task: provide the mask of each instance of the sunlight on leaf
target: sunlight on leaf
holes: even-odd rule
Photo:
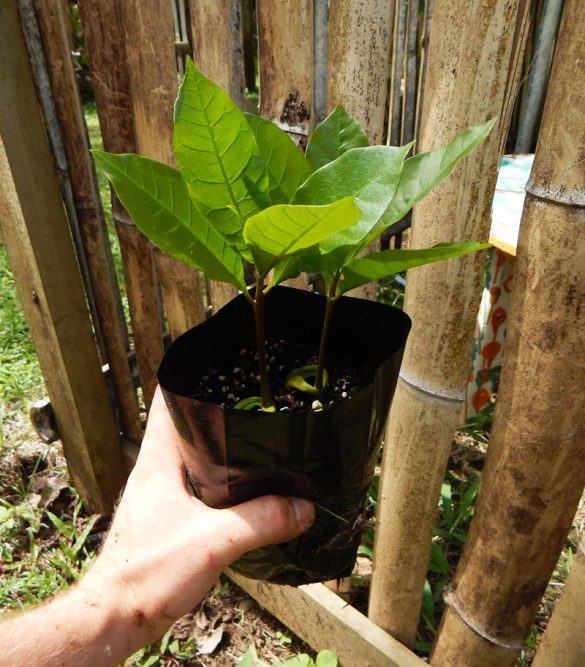
[[[308,143],[306,150],[307,160],[314,171],[335,160],[350,149],[369,146],[368,139],[364,131],[357,121],[349,115],[341,105],[337,105],[333,111],[317,126]]]

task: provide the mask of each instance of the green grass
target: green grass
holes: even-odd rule
[[[5,250],[0,242],[0,292],[1,296],[0,315],[0,453],[7,440],[5,433],[9,432],[11,421],[22,421],[21,414],[28,411],[28,402],[41,398],[45,393],[43,378],[36,354],[17,294],[14,279],[10,271]]]
[[[71,500],[58,513],[54,513],[44,506],[40,494],[30,492],[30,485],[18,488],[3,489],[3,495],[8,496],[0,499],[0,609],[18,609],[39,602],[77,581],[93,559],[95,552],[89,541],[89,537],[99,517],[85,514],[83,503],[72,488],[63,488],[59,494]]]

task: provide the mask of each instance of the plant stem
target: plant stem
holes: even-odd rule
[[[337,285],[340,277],[340,273],[336,273],[328,287],[327,299],[319,349],[316,377],[315,378],[315,388],[320,396],[323,390],[323,375],[329,337],[329,333],[332,319],[333,308],[337,299],[336,294]]]
[[[254,305],[257,351],[258,351],[258,360],[261,388],[262,409],[271,411],[275,408],[270,389],[266,358],[265,329],[265,312],[264,275],[257,275]]]

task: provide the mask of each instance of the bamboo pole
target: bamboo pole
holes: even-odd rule
[[[314,86],[313,113],[315,125],[320,122],[327,116],[327,79],[329,4],[328,0],[313,0],[313,46],[314,68]]]
[[[191,21],[191,30],[194,62],[203,73],[226,91],[241,108],[244,102],[244,61],[241,3],[237,0],[190,0],[189,4]],[[209,293],[212,310],[216,311],[236,296],[239,291],[232,285],[209,280]]]
[[[3,88],[0,104],[0,223],[3,240],[35,345],[57,422],[69,468],[75,484],[82,495],[97,512],[109,513],[125,479],[125,467],[118,430],[107,394],[107,390],[90,324],[88,308],[43,121],[40,111],[30,65],[18,19],[16,0],[0,0],[0,78]]]
[[[118,0],[79,0],[79,7],[89,59],[92,80],[104,149],[116,153],[137,152],[126,53],[126,42]],[[148,410],[156,385],[156,369],[163,352],[161,337],[161,325],[157,304],[158,297],[150,242],[133,224],[114,194],[112,200],[112,215],[119,241],[130,314],[132,333],[144,403]]]
[[[414,133],[416,106],[417,76],[417,37],[419,20],[419,4],[418,0],[410,0],[408,8],[407,29],[405,49],[404,82],[405,89],[404,98],[404,103],[402,111],[402,131],[401,144],[405,144],[411,142],[414,138]]]
[[[306,144],[307,138],[314,125],[313,110],[313,0],[299,0],[294,3],[271,0],[257,0],[257,10],[260,69],[260,114],[276,123],[283,129],[303,148]]]
[[[127,42],[133,46],[126,51],[137,146],[139,153],[169,164],[175,163],[172,148],[173,110],[178,88],[178,76],[176,68],[174,42],[172,32],[172,13],[170,3],[153,0],[125,0],[118,4]],[[204,310],[202,303],[198,272],[170,257],[165,257],[162,262],[158,262],[159,271],[172,271],[172,276],[162,282],[167,321],[173,338],[201,321],[201,314]]]
[[[245,80],[242,23],[242,9],[240,0],[189,0],[193,49],[193,58],[202,73],[224,89],[240,107],[243,105]]]
[[[396,146],[400,145],[402,124],[402,112],[403,100],[402,89],[405,43],[406,20],[408,7],[408,0],[397,0],[397,5],[394,12],[394,19],[392,49],[392,64],[391,91],[389,103],[388,126],[389,124],[387,144]]]
[[[385,442],[377,520],[373,575],[369,607],[370,618],[410,647],[414,643],[440,487],[443,480],[454,431],[462,416],[470,353],[483,276],[483,256],[477,255],[420,268],[408,273],[405,306],[414,323],[406,349]],[[441,241],[489,238],[491,204],[503,137],[507,133],[506,97],[514,92],[515,64],[522,51],[513,52],[515,22],[519,10],[524,17],[524,3],[493,0],[480,5],[462,0],[435,3],[427,74],[420,150],[428,150],[444,144],[461,129],[499,115],[500,123],[489,139],[459,166],[449,178],[414,209],[411,247],[423,247]]]
[[[360,0],[340,0],[330,4],[328,59],[328,107],[330,111],[337,103],[341,103],[363,126],[372,144],[381,144],[384,137],[384,120],[388,90],[388,66],[392,36],[392,19],[394,8],[394,0],[372,0],[366,4]]]
[[[314,81],[313,38],[313,0],[298,0],[294,3],[275,0],[257,0],[258,41],[260,82],[259,113],[280,126],[303,150],[315,123],[313,108]],[[303,288],[308,287],[308,276],[302,275],[297,278],[286,281],[287,285]]]
[[[372,0],[365,4],[360,0],[340,0],[330,3],[328,41],[328,79],[327,106],[330,111],[340,102],[347,111],[358,120],[367,134],[371,144],[381,144],[384,139],[384,127],[388,89],[388,66],[392,36],[392,18],[394,10],[394,0]],[[375,299],[377,294],[377,283],[372,283],[350,291],[350,295],[366,298]],[[367,250],[374,251],[379,250],[379,242],[375,241]]]
[[[585,391],[585,369],[582,355],[575,352],[582,349],[585,314],[585,172],[582,165],[585,148],[585,68],[581,65],[585,46],[585,18],[579,0],[566,1],[532,174],[528,184],[519,242],[505,361],[500,381],[496,413],[476,512],[458,570],[446,598],[450,609],[443,622],[431,662],[437,667],[451,664],[450,655],[465,656],[468,665],[483,665],[503,647],[511,649],[509,659],[498,663],[502,667],[512,665],[521,648],[560,553],[585,485],[585,415],[582,408]],[[479,634],[486,641],[481,653],[469,651]],[[467,628],[458,636],[451,632],[458,616]]]
[[[80,229],[106,357],[104,361],[109,364],[114,392],[123,434],[135,442],[141,442],[142,432],[138,404],[127,359],[127,336],[113,264],[94,171],[89,152],[89,146],[81,102],[72,61],[69,40],[70,24],[65,22],[71,18],[64,11],[65,3],[48,3],[35,0],[36,14],[39,22],[44,51],[48,62],[51,85],[68,164],[75,211]]]
[[[527,153],[531,151],[535,143],[537,132],[537,125],[540,118],[548,81],[553,51],[563,7],[564,0],[545,0],[538,26],[538,31],[533,61],[531,65],[526,86],[526,100],[523,114],[520,116],[515,148],[516,153]]]
[[[556,605],[543,637],[538,646],[536,655],[532,663],[532,667],[549,667],[553,665],[561,665],[565,667],[582,667],[585,663],[585,633],[583,629],[583,619],[585,615],[585,537],[579,545],[575,559],[561,596]]]

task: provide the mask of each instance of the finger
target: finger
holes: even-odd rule
[[[243,553],[262,546],[288,541],[302,534],[314,521],[315,513],[314,504],[305,499],[276,496],[264,496],[218,512],[223,529],[217,531],[220,541],[215,547],[223,552],[218,554],[226,565],[240,557]]]

